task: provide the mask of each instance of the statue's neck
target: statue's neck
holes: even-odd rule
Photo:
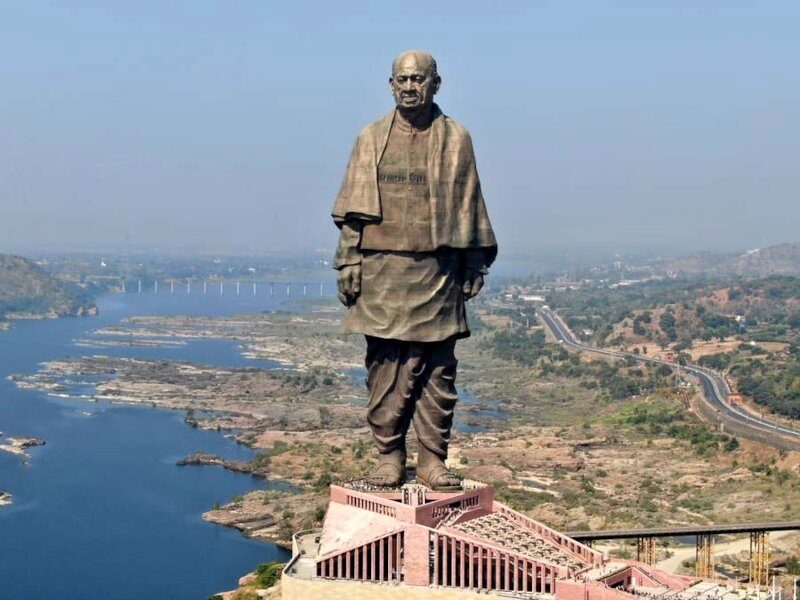
[[[397,117],[401,126],[413,130],[422,130],[426,129],[431,125],[433,118],[433,105],[429,105],[413,109],[406,109],[398,107],[397,112]]]

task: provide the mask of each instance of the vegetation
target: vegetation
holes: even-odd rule
[[[90,291],[58,280],[30,260],[16,256],[0,255],[0,319],[9,313],[40,314],[52,313],[60,316],[67,315],[82,314],[93,307]]]
[[[698,455],[710,458],[715,456],[720,451],[731,452],[739,448],[739,442],[733,437],[720,433],[703,423],[699,423],[679,405],[661,400],[630,402],[611,420],[619,423],[633,426],[636,430],[649,436],[664,435],[688,442]]]
[[[588,362],[582,361],[579,355],[569,353],[560,347],[545,343],[545,336],[543,330],[539,329],[528,332],[522,326],[509,329],[496,331],[490,335],[481,338],[482,345],[498,358],[516,363],[521,366],[534,368],[537,375],[544,376],[552,375],[580,380],[582,386],[588,389],[600,388],[612,399],[618,400],[670,385],[671,369],[665,366],[656,367],[631,361],[613,361],[595,360]]]
[[[773,276],[760,279],[720,282],[661,281],[614,289],[588,288],[548,294],[547,302],[557,309],[572,328],[596,345],[632,346],[639,352],[639,344],[652,343],[675,353],[679,363],[692,361],[690,352],[704,342],[714,341],[738,342],[733,349],[701,355],[697,360],[701,365],[729,374],[738,392],[770,410],[791,418],[800,418],[800,277]],[[635,381],[612,381],[607,374],[599,384],[612,392],[613,397],[634,393]],[[547,353],[531,343],[526,359],[540,358]],[[770,343],[785,344],[785,348],[764,347]],[[506,341],[499,337],[494,345]],[[515,347],[507,342],[509,352]]]
[[[787,573],[790,575],[800,575],[800,557],[796,556],[792,556],[787,559],[786,564]]]
[[[731,368],[730,372],[736,378],[738,391],[751,398],[757,403],[779,413],[800,420],[800,357],[795,347],[788,360],[772,361],[758,359],[739,362]]]
[[[650,282],[635,286],[612,289],[594,287],[564,292],[552,292],[547,295],[547,303],[558,311],[575,331],[590,330],[589,340],[600,345],[617,343],[623,341],[612,335],[620,326],[627,325],[634,336],[664,345],[681,341],[718,339],[732,336],[745,335],[758,341],[794,341],[800,332],[800,277],[773,276],[762,279],[737,282],[691,282],[676,280]],[[737,321],[735,315],[743,317],[743,321]]]
[[[257,586],[263,588],[269,588],[274,586],[280,578],[284,564],[277,561],[271,561],[271,562],[259,564],[255,570]]]

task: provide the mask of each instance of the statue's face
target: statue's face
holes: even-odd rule
[[[433,102],[433,98],[439,88],[441,81],[440,77],[434,74],[432,66],[424,57],[413,53],[408,53],[400,58],[394,65],[392,76],[389,81],[391,90],[398,108],[413,109],[430,106]]]

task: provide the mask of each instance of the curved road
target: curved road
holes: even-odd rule
[[[699,378],[705,398],[717,409],[746,427],[759,431],[786,435],[800,442],[800,431],[786,427],[778,423],[769,421],[756,414],[741,408],[730,405],[727,401],[730,390],[724,378],[715,371],[691,364],[681,365],[676,362],[625,352],[593,347],[584,344],[577,340],[567,326],[556,313],[547,308],[538,308],[536,312],[559,343],[577,350],[591,352],[619,358],[628,358],[641,362],[660,364],[682,369],[695,375]]]

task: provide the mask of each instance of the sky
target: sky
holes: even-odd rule
[[[443,80],[437,103],[472,133],[483,190],[502,254],[652,251],[675,255],[698,250],[738,250],[800,240],[800,34],[800,2],[792,1],[657,1],[395,2],[141,1],[0,1],[0,252],[28,252],[65,249],[276,252],[333,249],[337,233],[329,214],[357,130],[393,108],[387,82],[393,57],[408,47],[433,52]]]

